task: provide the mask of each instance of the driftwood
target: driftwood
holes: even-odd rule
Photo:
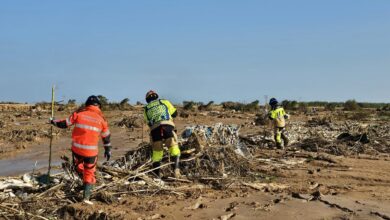
[[[42,216],[32,214],[28,212],[23,211],[15,209],[16,208],[13,208],[0,204],[0,208],[4,208],[10,211],[14,212],[14,214],[16,214],[20,215],[25,214],[29,216],[45,220],[50,220]]]
[[[11,179],[7,179],[9,180],[4,180],[4,181],[0,183],[0,190],[9,189],[14,189],[29,188],[33,188],[33,185],[31,183],[27,183],[21,180]]]
[[[242,182],[242,185],[250,187],[257,190],[264,191],[275,192],[282,191],[290,187],[288,185],[272,183],[250,183]]]
[[[60,184],[54,186],[43,192],[36,196],[33,197],[39,198],[48,193],[51,192],[58,190],[65,185],[64,183],[60,183]]]
[[[95,188],[94,193],[95,193],[104,188],[106,188],[117,184],[128,179],[133,179],[135,178],[143,175],[154,171],[155,170],[168,166],[174,163],[171,162],[160,166],[156,168],[151,169],[144,172],[139,173],[134,175],[134,173],[130,173],[130,174],[116,181],[114,181],[108,184],[104,184],[99,187]]]
[[[220,216],[220,218],[218,219],[224,220],[228,220],[234,217],[235,216],[237,215],[235,213],[231,213],[226,215]]]
[[[194,182],[186,179],[182,179],[170,177],[168,177],[168,180],[172,180],[180,182],[188,183],[192,183]]]

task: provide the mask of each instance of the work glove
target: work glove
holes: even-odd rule
[[[111,148],[113,147],[109,146],[104,146],[105,150],[104,154],[104,158],[108,159],[107,160],[108,162],[111,157],[112,153],[111,152]]]

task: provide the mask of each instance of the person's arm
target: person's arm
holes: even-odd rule
[[[167,106],[169,114],[170,114],[172,118],[173,118],[177,117],[178,113],[177,114],[177,109],[167,100],[161,100],[163,103],[164,104]]]
[[[290,115],[286,113],[284,109],[283,110],[283,116],[285,120],[286,118],[286,120],[290,118]]]
[[[144,115],[144,121],[147,123],[145,124],[149,124],[149,122],[146,112],[146,110],[144,110],[143,117]]]
[[[77,117],[77,113],[73,113],[71,116],[66,119],[57,119],[51,118],[50,120],[51,124],[52,124],[57,127],[60,128],[65,129],[74,124],[75,121]]]
[[[271,120],[275,119],[274,118],[273,115],[273,111],[271,110],[268,114],[268,118]]]
[[[172,114],[171,116],[174,118],[176,118],[178,114],[176,109]]]
[[[103,128],[102,131],[101,135],[103,143],[104,149],[105,149],[104,156],[107,160],[108,161],[111,157],[112,153],[111,152],[112,147],[111,142],[111,134],[108,127],[108,124],[105,120],[102,125]]]

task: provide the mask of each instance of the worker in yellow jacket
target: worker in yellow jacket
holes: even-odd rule
[[[287,132],[285,127],[286,125],[286,120],[289,119],[289,115],[285,112],[284,108],[278,104],[278,102],[275,98],[271,98],[269,102],[270,106],[271,106],[271,110],[269,113],[269,119],[272,120],[274,129],[274,137],[276,144],[277,148],[282,149],[283,147],[282,142],[282,138],[284,143],[284,147],[288,146],[289,141],[287,136]]]
[[[152,156],[153,168],[159,167],[163,158],[163,148],[164,146],[168,148],[172,159],[174,163],[172,167],[176,178],[180,177],[180,166],[179,168],[180,154],[181,154],[177,139],[177,136],[175,132],[175,125],[173,120],[177,115],[177,110],[168,100],[160,99],[157,93],[151,90],[146,95],[146,100],[147,104],[144,108],[144,118],[148,125],[150,129],[150,133],[152,145]],[[160,178],[160,172],[158,168],[154,173]]]

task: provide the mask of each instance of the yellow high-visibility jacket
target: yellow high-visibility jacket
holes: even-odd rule
[[[177,111],[175,107],[168,100],[158,99],[153,101],[152,101],[145,106],[144,109],[144,119],[149,126],[152,130],[157,127],[163,124],[165,124],[175,126],[173,121],[173,117],[172,115],[176,114]]]
[[[284,108],[279,106],[275,109],[270,111],[269,114],[269,118],[274,121],[274,126],[280,128],[284,128],[286,124],[286,121],[284,120],[288,119],[289,116],[286,113],[284,109]]]

